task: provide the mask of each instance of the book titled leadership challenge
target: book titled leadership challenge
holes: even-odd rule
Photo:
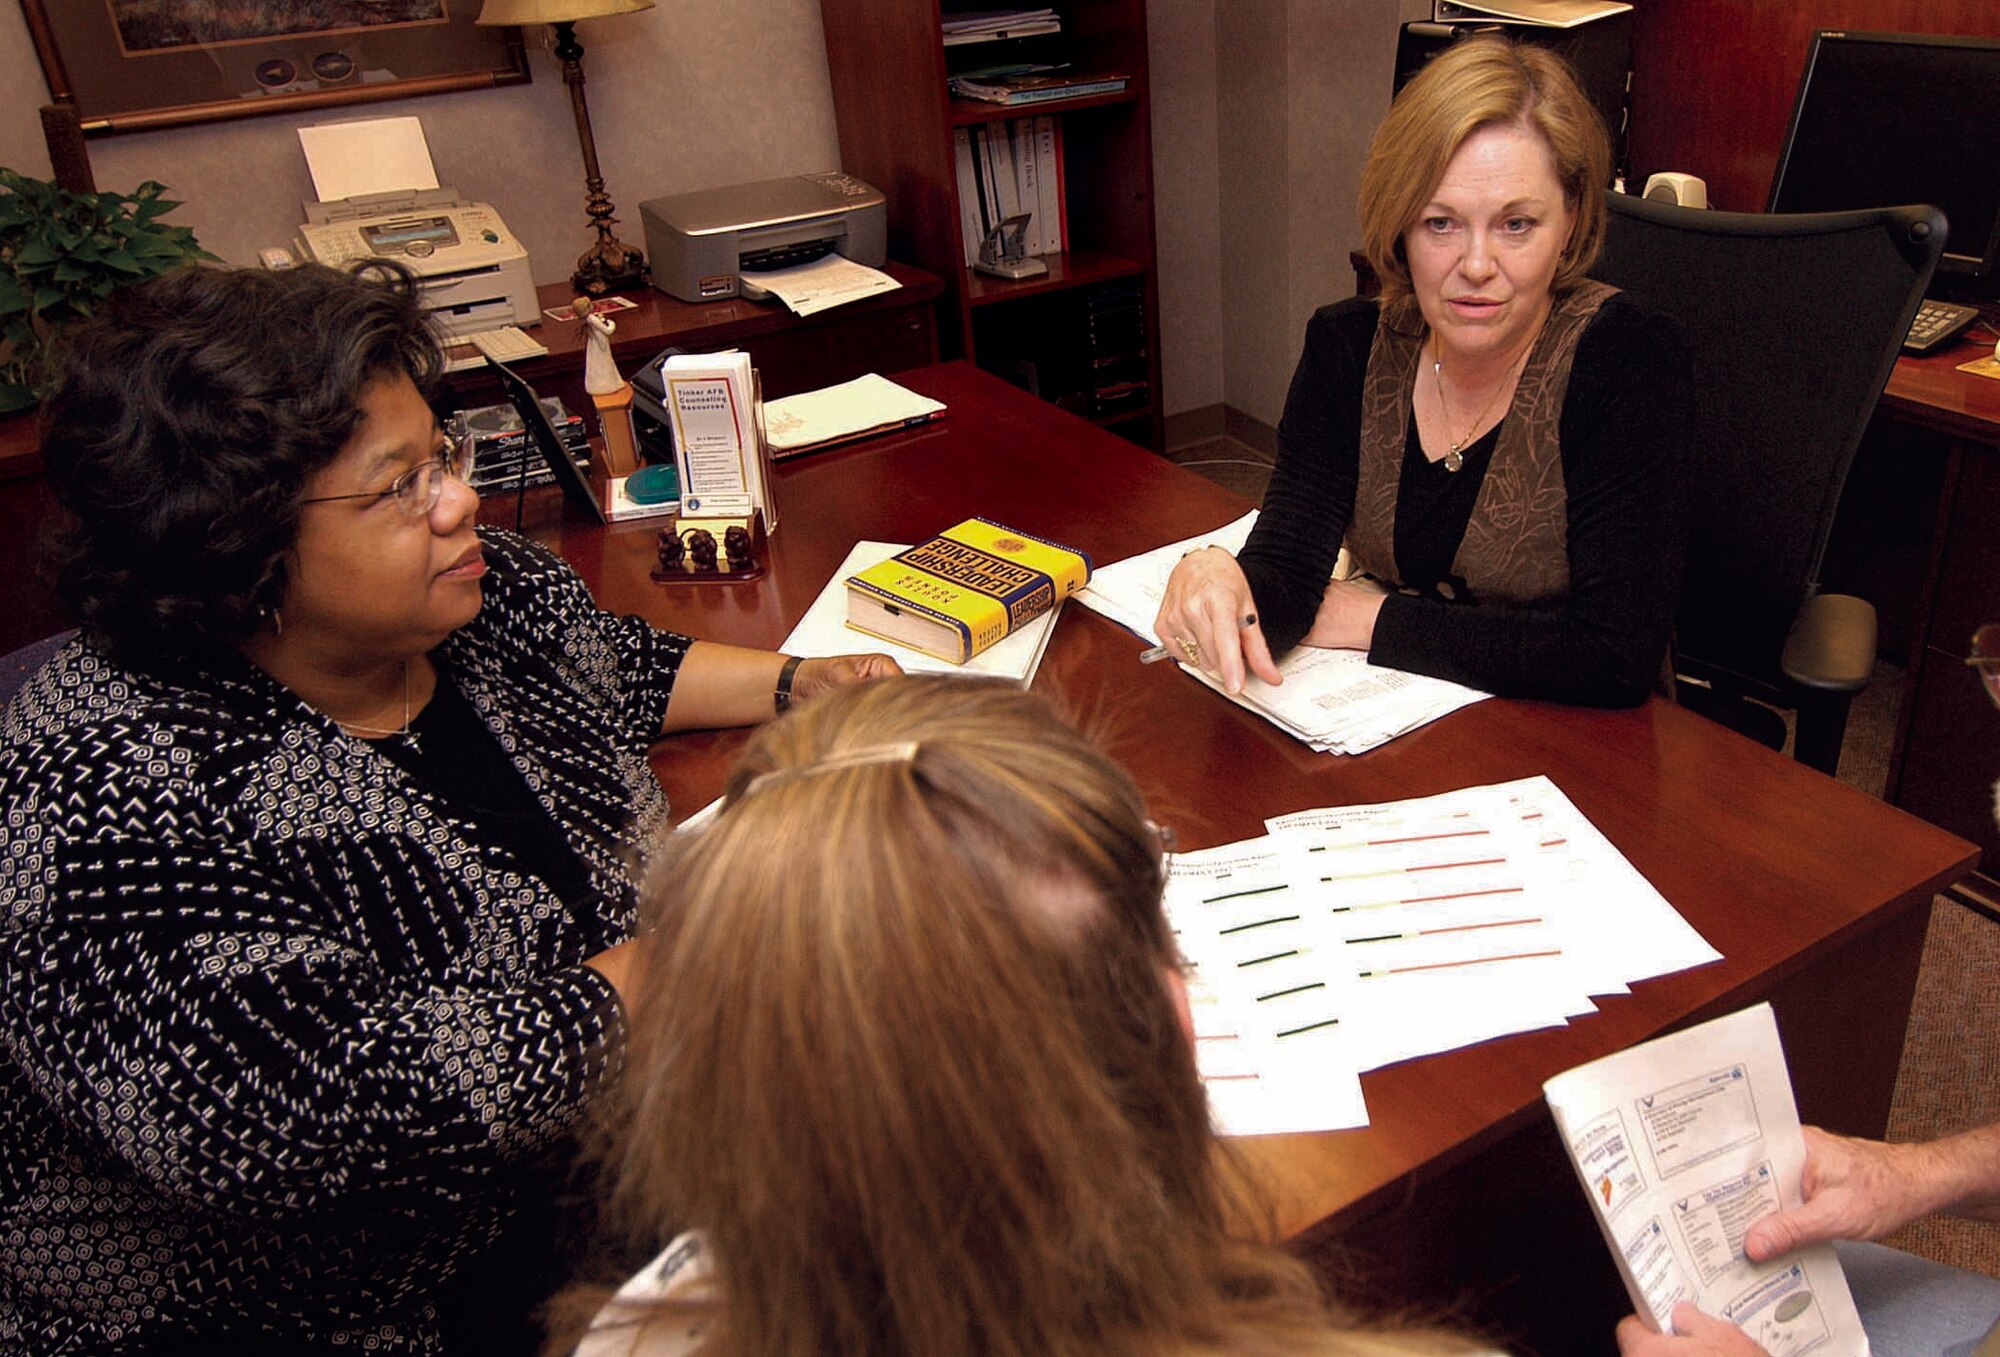
[[[962,663],[1083,588],[1090,578],[1091,562],[1082,552],[975,517],[848,578],[848,626],[954,663]]]

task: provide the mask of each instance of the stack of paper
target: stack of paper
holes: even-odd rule
[[[1165,901],[1183,953],[1191,964],[1197,1053],[1219,1125],[1228,1134],[1253,1134],[1366,1124],[1357,1076],[1365,1070],[1522,1031],[1555,1026],[1596,1009],[1590,996],[1625,992],[1631,983],[1720,958],[1546,777],[1401,802],[1300,812],[1271,819],[1265,837],[1172,858]]]
[[[947,47],[998,40],[1050,34],[1060,32],[1060,20],[1053,8],[1043,7],[944,13],[942,21],[943,45]]]
[[[1370,664],[1361,652],[1298,646],[1278,661],[1283,683],[1275,686],[1251,676],[1240,695],[1226,696],[1321,751],[1352,754],[1364,752],[1488,695],[1462,685]],[[1157,644],[1153,623],[1173,568],[1190,549],[1212,545],[1239,552],[1257,517],[1254,511],[1213,532],[1177,542],[1099,569],[1078,600]],[[1203,670],[1183,665],[1185,670],[1221,694],[1219,681]]]
[[[943,403],[911,391],[877,374],[870,373],[846,383],[765,402],[766,437],[775,457],[790,456],[880,432],[926,422],[939,416],[946,408]]]
[[[1027,685],[1037,670],[1062,607],[1061,602],[960,666],[851,628],[847,624],[847,577],[907,549],[909,545],[861,540],[853,548],[780,648],[784,653],[815,658],[876,650],[894,657],[906,672],[943,673],[1008,678]]]

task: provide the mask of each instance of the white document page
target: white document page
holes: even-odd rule
[[[813,262],[770,271],[746,272],[742,275],[747,282],[778,297],[797,315],[806,316],[846,303],[900,288],[901,284],[884,272],[856,263],[836,254],[830,254]]]
[[[318,200],[325,204],[367,194],[437,189],[439,184],[420,121],[415,115],[300,127],[298,131]]]
[[[1182,665],[1183,670],[1228,699],[1260,715],[1314,748],[1326,752],[1361,753],[1488,695],[1442,680],[1372,665],[1361,652],[1297,646],[1278,661],[1283,683],[1275,686],[1251,677],[1240,695],[1225,694],[1218,681],[1198,668]],[[1189,550],[1214,545],[1234,553],[1240,551],[1258,515],[1253,511],[1220,528],[1101,567],[1077,599],[1157,645],[1153,624],[1172,569]]]
[[[1076,596],[1080,602],[1130,629],[1153,645],[1159,642],[1152,629],[1168,578],[1182,555],[1195,548],[1216,545],[1234,554],[1240,551],[1258,515],[1254,510],[1209,533],[1177,542],[1096,569],[1086,587]]]
[[[1775,1357],[1868,1357],[1870,1350],[1837,1258],[1829,1245],[1812,1246],[1759,1266],[1748,1261],[1741,1246],[1747,1227],[1773,1210],[1798,1207],[1805,1152],[1785,1059],[1771,1007],[1760,1005],[1580,1067],[1546,1082],[1545,1097],[1636,1308],[1664,1332],[1680,1299],[1736,1324]]]
[[[1027,686],[1038,668],[1063,605],[1057,605],[960,666],[847,626],[847,578],[908,548],[908,544],[861,541],[854,546],[779,650],[809,658],[878,651],[890,655],[908,672],[939,673],[1010,678]]]
[[[1315,972],[1285,925],[1295,922],[1279,856],[1267,838],[1171,856],[1164,904],[1190,971],[1188,983],[1198,1063],[1218,1132],[1232,1136],[1317,1131],[1366,1126],[1368,1118],[1350,1042],[1342,989]]]

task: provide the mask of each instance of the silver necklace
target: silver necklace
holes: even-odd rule
[[[354,722],[338,721],[342,729],[351,733],[384,737],[402,737],[413,750],[420,751],[419,738],[411,732],[412,714],[411,681],[411,664],[406,658],[403,668],[404,713],[402,727],[393,729],[374,727]]]
[[[1447,471],[1455,473],[1462,469],[1464,462],[1462,451],[1496,405],[1502,393],[1509,390],[1515,369],[1525,357],[1528,350],[1524,348],[1521,355],[1511,364],[1502,382],[1461,436],[1450,444],[1442,462]],[[1441,417],[1449,421],[1449,411],[1441,376],[1441,349],[1434,333],[1432,337],[1434,383],[1438,397]],[[1445,431],[1449,438],[1449,422]]]

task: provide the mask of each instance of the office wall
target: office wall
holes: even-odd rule
[[[164,181],[186,204],[172,219],[192,225],[204,246],[232,261],[251,262],[260,247],[290,241],[312,187],[294,131],[299,124],[407,114],[423,120],[441,182],[493,204],[524,243],[537,281],[563,279],[594,238],[585,225],[582,163],[566,91],[542,28],[529,31],[532,84],[91,140],[90,151],[98,186],[125,190],[148,178]],[[648,12],[581,24],[589,98],[600,162],[627,241],[643,244],[636,204],[646,197],[835,166],[838,160],[818,0],[766,0],[750,6],[725,0],[667,0]],[[36,112],[47,92],[18,4],[0,3],[0,76],[15,93],[0,110],[0,162],[45,177],[50,170]]]
[[[1219,202],[1219,290],[1223,317],[1216,360],[1224,374],[1223,403],[1268,424],[1276,424],[1307,320],[1316,307],[1353,294],[1348,252],[1358,243],[1357,187],[1370,136],[1389,103],[1398,24],[1406,17],[1427,17],[1429,0],[1215,0],[1215,49],[1219,159],[1215,189]],[[1190,406],[1170,383],[1167,393],[1169,412]],[[1156,161],[1167,155],[1156,113]],[[1174,320],[1167,300],[1162,298],[1163,328]]]
[[[1221,219],[1216,0],[1151,0],[1148,6],[1149,77],[1154,155],[1155,226],[1164,409],[1170,414],[1222,405],[1226,395]]]

